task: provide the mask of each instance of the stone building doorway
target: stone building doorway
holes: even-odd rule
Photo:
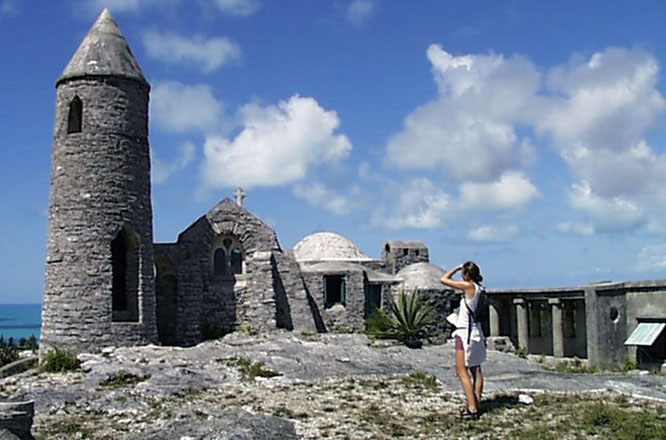
[[[171,262],[167,260],[159,260],[156,265],[156,304],[158,337],[161,344],[166,345],[177,345],[177,303],[178,281],[176,270]]]

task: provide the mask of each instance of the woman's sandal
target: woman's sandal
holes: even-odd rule
[[[460,413],[460,418],[463,420],[475,420],[479,419],[479,413],[478,411],[474,412],[468,410],[470,409],[464,408]]]

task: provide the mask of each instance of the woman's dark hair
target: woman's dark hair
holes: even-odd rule
[[[472,261],[468,261],[463,264],[463,274],[467,276],[471,280],[476,283],[480,283],[483,281],[483,277],[481,276],[479,267]]]

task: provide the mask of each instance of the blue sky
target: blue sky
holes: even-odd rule
[[[663,65],[666,60],[666,6],[660,1],[533,1],[301,0],[106,0],[39,2],[0,0],[0,128],[2,144],[0,164],[0,302],[39,302],[42,296],[55,93],[54,84],[102,8],[109,7],[151,85],[150,135],[153,163],[154,238],[160,242],[175,241],[179,233],[240,185],[247,191],[246,208],[275,228],[283,248],[289,248],[314,231],[334,231],[354,241],[363,252],[377,258],[386,239],[422,239],[430,248],[431,261],[447,269],[469,258],[479,263],[490,287],[567,286],[602,280],[666,279],[666,106]]]

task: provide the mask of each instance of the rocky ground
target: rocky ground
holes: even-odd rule
[[[258,336],[235,334],[191,348],[157,347],[109,348],[98,354],[81,355],[81,371],[63,374],[43,373],[34,370],[0,380],[1,399],[35,399],[35,418],[32,433],[39,439],[263,439],[362,439],[513,438],[512,430],[526,427],[509,421],[521,411],[543,424],[560,424],[571,417],[571,400],[548,397],[573,395],[582,408],[605,400],[651,416],[650,422],[666,433],[666,377],[650,374],[562,374],[545,370],[538,362],[522,359],[514,355],[492,351],[484,368],[486,380],[486,414],[471,426],[456,419],[463,402],[454,370],[454,351],[452,345],[430,346],[415,351],[402,346],[372,342],[362,335],[303,335],[290,332]],[[537,402],[530,408],[518,402],[519,393],[531,396]],[[553,409],[549,414],[539,413],[538,406]]]

